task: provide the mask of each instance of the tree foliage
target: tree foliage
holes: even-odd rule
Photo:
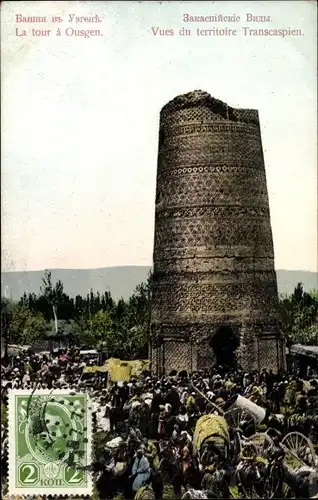
[[[146,283],[139,284],[130,298],[126,301],[122,298],[115,302],[108,290],[102,294],[91,291],[84,297],[77,295],[74,299],[65,294],[62,281],[58,281],[54,284],[52,280],[51,272],[46,270],[42,280],[43,284],[38,295],[34,294],[24,294],[18,303],[5,299],[1,299],[1,317],[2,335],[6,344],[14,344],[27,345],[34,344],[37,340],[47,338],[47,333],[52,330],[52,324],[54,319],[55,332],[62,336],[68,336],[71,343],[80,347],[101,348],[107,348],[110,355],[126,359],[131,359],[139,357],[147,357],[147,350],[149,333],[150,309],[152,290],[152,274],[150,273]]]
[[[281,296],[280,303],[280,309],[283,326],[283,330],[286,336],[287,344],[290,346],[297,343],[305,345],[318,345],[318,292],[314,290],[309,293],[304,292],[302,283],[298,283],[294,290],[293,294],[289,296],[285,295]]]
[[[38,312],[33,312],[24,305],[16,303],[8,299],[2,298],[1,301],[1,329],[3,338],[7,344],[31,345],[44,336],[47,328],[47,324],[42,314]]]
[[[47,332],[53,329],[51,323],[58,323],[59,335],[68,337],[74,345],[93,348],[107,348],[109,355],[126,359],[132,359],[140,357],[147,357],[150,325],[150,310],[153,286],[152,274],[150,273],[146,282],[137,286],[133,294],[128,300],[120,299],[115,301],[108,290],[103,293],[90,291],[85,297],[78,295],[74,298],[69,297],[64,291],[63,283],[59,281],[53,284],[50,270],[45,272],[41,289],[39,294],[24,294],[18,303],[5,298],[1,298],[1,321],[2,339],[4,344],[32,345],[40,339],[47,339]],[[305,345],[318,345],[318,291],[314,290],[309,293],[304,292],[302,284],[298,283],[292,295],[281,295],[280,300],[280,310],[283,330],[285,334],[288,346],[298,343]]]

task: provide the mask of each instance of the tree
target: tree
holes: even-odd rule
[[[8,344],[27,345],[31,345],[44,336],[47,326],[45,319],[41,314],[35,313],[29,310],[27,306],[19,304],[7,299],[1,299],[1,327],[5,342],[5,351],[7,351]]]
[[[13,303],[11,300],[1,297],[1,327],[2,337],[4,340],[4,356],[6,360],[8,357],[8,347],[10,336],[12,318],[13,308]]]
[[[310,290],[309,294],[312,299],[317,303],[318,303],[318,290],[312,289],[314,290]]]
[[[125,332],[126,335],[123,336],[122,342],[121,357],[124,359],[129,359],[144,358],[148,356],[148,343],[149,337],[147,328],[138,325]]]
[[[112,332],[112,322],[110,316],[108,312],[100,310],[96,313],[92,315],[88,318],[82,315],[77,322],[77,330],[74,336],[79,344],[99,348],[102,343],[111,344]]]
[[[147,282],[143,283],[137,286],[133,294],[128,301],[129,311],[132,323],[132,326],[137,325],[141,325],[148,328],[150,320],[151,305],[152,295],[152,274],[150,273],[148,277]]]
[[[59,279],[53,287],[51,276],[51,271],[45,270],[45,275],[42,279],[43,286],[40,289],[42,294],[48,301],[52,308],[55,326],[55,333],[58,334],[58,326],[57,313],[58,307],[62,300],[63,294],[63,284]]]
[[[318,295],[317,291],[311,291],[309,294],[304,292],[302,284],[299,282],[291,296],[285,295],[280,297],[280,310],[283,324],[283,328],[286,338],[288,348],[289,347],[296,343],[307,345],[318,345],[317,337],[318,319]]]
[[[44,318],[41,314],[31,314],[29,310],[25,309],[19,311],[23,324],[20,336],[20,343],[23,345],[32,345],[36,342],[44,337],[47,329],[47,324]]]
[[[150,271],[146,282],[138,285],[128,302],[128,308],[126,325],[124,325],[122,341],[122,348],[123,356],[127,359],[133,359],[137,357],[147,357],[148,353],[148,345],[150,338],[151,306],[153,287],[153,273]]]
[[[318,323],[314,324],[313,324],[306,328],[301,330],[298,330],[297,333],[293,333],[292,338],[293,343],[298,343],[303,345],[318,346]]]
[[[122,299],[114,301],[109,290],[101,295],[90,290],[86,297],[76,296],[75,300],[64,293],[62,281],[58,281],[53,286],[51,272],[46,270],[42,281],[41,294],[23,294],[18,305],[8,300],[1,305],[1,320],[3,335],[12,343],[31,343],[39,337],[47,338],[47,330],[53,319],[55,328],[55,334],[68,335],[73,344],[97,347],[106,346],[109,352],[113,356],[129,359],[147,356],[147,350],[149,338],[151,305],[153,285],[152,272],[149,273],[147,281],[137,286],[131,297],[127,300]]]

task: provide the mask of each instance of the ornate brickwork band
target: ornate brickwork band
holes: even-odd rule
[[[258,369],[269,366],[276,369],[283,364],[283,347],[277,310],[278,300],[276,278],[274,267],[274,253],[264,161],[258,111],[235,109],[202,91],[196,91],[175,98],[164,106],[160,114],[154,245],[154,285],[152,313],[152,368],[158,374],[175,370],[195,370],[209,367],[213,363],[237,362],[245,369]]]

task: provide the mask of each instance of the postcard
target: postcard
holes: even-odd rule
[[[317,163],[317,3],[312,1],[4,1],[1,5],[2,145],[1,156],[1,359],[6,388],[4,438],[17,444],[10,449],[3,469],[8,481],[3,494],[23,495],[90,495],[96,492],[94,431],[106,432],[111,443],[131,429],[159,441],[167,437],[167,414],[177,416],[181,402],[192,427],[178,421],[195,441],[196,461],[201,455],[200,430],[193,415],[217,412],[222,420],[231,413],[249,414],[256,434],[269,415],[284,412],[275,388],[300,378],[305,381],[289,411],[309,411],[318,371]],[[304,440],[285,439],[284,446],[299,456],[303,464],[315,465],[314,437],[299,428]],[[129,487],[120,493],[132,496],[149,483],[147,459],[139,448],[134,451],[145,466],[141,475],[125,470]],[[151,406],[157,392],[163,391],[165,409]],[[263,490],[259,498],[281,497],[283,492]],[[124,405],[136,395],[133,408]],[[75,445],[68,432],[77,436]]]

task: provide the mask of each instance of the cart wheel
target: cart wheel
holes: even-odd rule
[[[252,442],[256,448],[257,452],[257,455],[260,456],[265,457],[266,453],[271,446],[273,445],[273,441],[271,437],[266,433],[256,433],[248,439],[248,442]]]
[[[316,455],[314,447],[312,443],[306,436],[299,432],[294,431],[288,434],[283,438],[282,443],[284,447],[295,455],[301,460],[308,465],[315,466],[316,462]]]
[[[246,410],[238,408],[234,408],[226,412],[224,416],[228,423],[230,427],[233,427],[241,429],[244,423],[252,429],[252,433],[256,433],[256,421],[254,417],[251,413],[246,411]]]

